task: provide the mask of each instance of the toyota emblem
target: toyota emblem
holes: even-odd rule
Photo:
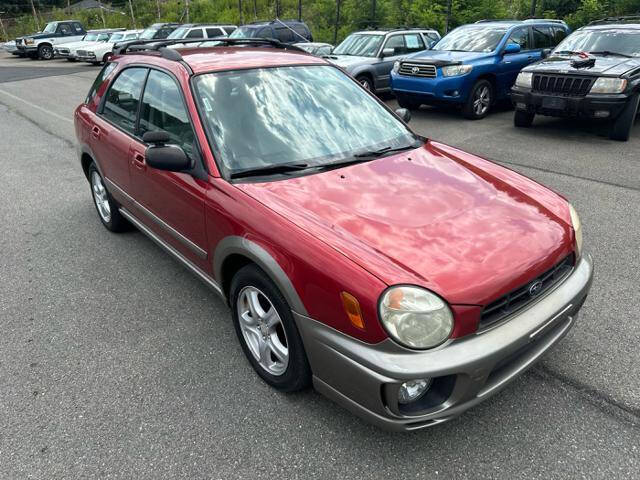
[[[529,286],[529,290],[528,291],[530,296],[533,297],[537,296],[541,291],[543,286],[543,285],[542,281],[538,280],[536,280]]]
[[[415,66],[411,69],[411,73],[414,74],[418,74],[420,70],[419,67]]]

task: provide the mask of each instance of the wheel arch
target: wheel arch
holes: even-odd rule
[[[487,72],[482,74],[477,77],[473,84],[481,80],[487,80],[492,86],[493,92],[493,102],[495,102],[499,95],[498,91],[498,87],[497,76],[493,73],[489,73]]]
[[[229,298],[229,290],[233,276],[238,270],[249,264],[255,264],[263,270],[279,289],[292,309],[297,313],[304,315],[308,315],[303,303],[288,276],[272,254],[255,242],[245,237],[235,236],[228,236],[219,242],[215,249],[213,257],[213,270],[215,278],[227,299]]]

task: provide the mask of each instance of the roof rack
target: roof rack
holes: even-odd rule
[[[614,23],[640,23],[640,14],[635,14],[633,15],[608,17],[590,22],[588,25],[594,25]]]
[[[281,19],[275,18],[277,19],[269,20],[259,20],[252,22],[244,24],[247,25],[252,25],[269,24],[269,25],[281,22],[282,22],[305,23],[301,20],[293,19]]]
[[[200,44],[212,42],[216,42],[225,46],[268,46],[283,49],[288,49],[305,53],[308,53],[301,48],[294,45],[286,44],[273,39],[265,38],[240,38],[215,37],[208,39],[194,39],[188,40],[182,39],[160,40],[135,40],[118,44],[114,47],[114,54],[119,55],[123,55],[130,51],[140,52],[149,51],[158,51],[163,58],[174,61],[182,61],[182,56],[176,49],[165,48],[172,45],[195,44]]]
[[[566,25],[566,21],[559,19],[538,18],[529,18],[522,21],[526,22],[524,23],[541,22],[546,22],[562,24]]]
[[[512,19],[480,19],[482,20],[478,20],[474,23],[489,23],[498,22],[496,23],[505,22],[519,22],[522,20]]]

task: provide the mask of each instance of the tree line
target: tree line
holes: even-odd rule
[[[99,2],[102,8],[71,11],[72,0],[0,0],[0,17],[3,21],[5,32],[0,34],[10,38],[34,32],[43,27],[47,21],[75,18],[83,22],[87,28],[120,27],[141,28],[155,22],[199,22],[243,24],[258,20],[278,18],[285,19],[301,18],[309,25],[317,41],[337,43],[354,30],[376,27],[415,26],[436,28],[441,34],[459,25],[483,19],[519,19],[537,17],[564,19],[574,29],[596,19],[604,17],[640,13],[640,0],[116,0]]]

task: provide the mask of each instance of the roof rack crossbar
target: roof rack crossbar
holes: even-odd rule
[[[640,13],[637,14],[621,16],[613,16],[607,17],[590,22],[588,25],[595,25],[613,23],[618,23],[636,21],[640,20]]]
[[[123,55],[130,51],[142,52],[143,51],[157,51],[165,58],[175,61],[181,61],[182,57],[178,51],[166,47],[173,45],[194,44],[197,46],[204,43],[214,42],[228,46],[240,45],[245,46],[270,46],[275,48],[288,49],[306,53],[306,51],[294,45],[286,44],[270,38],[240,38],[214,37],[207,39],[192,39],[188,40],[184,39],[158,40],[135,40],[118,44],[114,47],[114,54]]]

